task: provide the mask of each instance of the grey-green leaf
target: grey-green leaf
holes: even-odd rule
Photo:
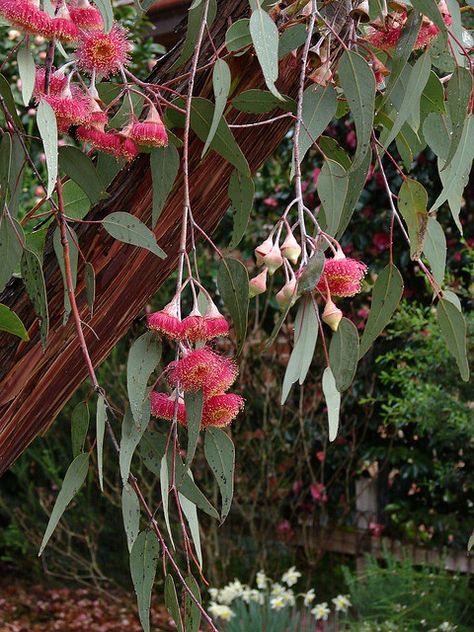
[[[136,493],[131,485],[127,481],[122,488],[122,514],[125,532],[127,537],[127,542],[129,553],[131,551],[139,533],[140,513],[140,503]]]
[[[423,249],[425,255],[428,260],[433,276],[439,285],[442,286],[444,281],[446,261],[447,247],[446,238],[443,229],[438,221],[433,217],[429,217],[427,225],[426,236]]]
[[[403,280],[399,271],[393,264],[388,264],[379,275],[373,288],[371,308],[370,313],[363,334],[360,345],[360,352],[359,357],[362,358],[367,352],[374,341],[378,337],[390,320],[400,301],[403,291]]]
[[[60,229],[58,225],[53,235],[53,248],[55,252],[62,275],[64,287],[64,301],[65,315],[64,319],[66,322],[71,310],[69,295],[67,288],[65,269],[63,247],[61,243],[61,238]],[[79,256],[78,249],[76,245],[77,241],[77,236],[72,228],[68,226],[67,230],[68,232],[69,254],[73,287],[74,289],[76,286],[77,278],[78,256]]]
[[[323,394],[325,396],[328,413],[329,441],[333,441],[336,439],[339,426],[339,420],[341,399],[341,395],[337,388],[335,379],[330,367],[326,367],[323,374],[322,383]]]
[[[83,401],[76,405],[72,412],[71,421],[71,438],[73,458],[77,457],[82,452],[83,452],[89,426],[90,417],[87,402]]]
[[[185,624],[184,629],[188,632],[199,632],[201,619],[201,613],[194,601],[191,598],[186,591],[186,605]],[[200,590],[197,582],[193,576],[189,575],[184,580],[199,603],[201,603],[201,599]]]
[[[199,436],[201,425],[204,398],[202,389],[195,391],[189,391],[185,393],[185,403],[187,426],[188,436],[188,440],[185,467],[189,468],[195,454]]]
[[[271,92],[259,89],[250,89],[240,93],[232,99],[232,104],[234,108],[242,112],[251,113],[269,113],[276,109],[279,109],[295,113],[296,111],[296,102],[289,97],[285,96],[283,101],[274,96]]]
[[[139,618],[144,632],[150,632],[150,613],[151,595],[157,567],[159,555],[159,544],[155,534],[151,531],[141,531],[135,541],[130,554],[130,565],[131,575],[137,599]]]
[[[342,392],[348,389],[352,384],[357,368],[359,357],[359,338],[357,329],[353,322],[344,317],[339,324],[337,331],[333,334],[329,349],[330,366],[333,373],[338,391]]]
[[[46,285],[41,263],[40,259],[34,252],[25,249],[22,256],[21,263],[21,272],[26,290],[33,304],[36,313],[40,320],[40,332],[43,350],[46,346],[49,327],[49,315]]]
[[[0,304],[0,331],[5,331],[20,338],[25,341],[29,340],[28,334],[20,318],[10,308],[3,304]]]
[[[164,590],[165,604],[168,611],[175,624],[177,632],[183,632],[183,624],[182,619],[175,583],[172,575],[167,573],[165,580],[165,588]]]
[[[84,270],[84,274],[86,295],[87,302],[89,310],[91,317],[93,316],[94,308],[96,286],[95,279],[95,272],[92,263],[86,262]]]
[[[190,8],[188,12],[188,20],[185,40],[179,57],[168,70],[172,72],[184,64],[189,60],[193,53],[195,48],[196,38],[199,32],[204,12],[205,4],[201,2],[200,4]],[[210,28],[216,16],[217,10],[217,4],[216,0],[210,0],[207,16],[207,25]]]
[[[441,299],[438,303],[436,312],[439,326],[443,337],[451,354],[455,359],[459,369],[461,378],[468,383],[470,374],[467,356],[466,324],[463,314],[453,303],[445,299]]]
[[[47,190],[47,196],[50,197],[54,189],[58,173],[58,134],[56,118],[54,111],[48,102],[42,99],[38,107],[36,120],[38,128],[43,144],[48,173]]]
[[[243,174],[238,170],[234,170],[230,178],[228,192],[231,203],[231,209],[233,213],[233,228],[232,237],[228,249],[236,248],[245,234],[253,204],[255,192],[255,185],[253,179]]]
[[[188,523],[189,529],[196,553],[197,558],[201,568],[203,564],[203,560],[201,544],[199,523],[196,505],[190,501],[182,494],[178,493],[180,505]]]
[[[96,415],[96,432],[97,454],[99,481],[101,490],[103,491],[103,450],[105,433],[105,429],[107,417],[105,399],[101,393],[98,397]]]
[[[308,261],[300,277],[298,285],[298,293],[312,292],[319,281],[324,268],[325,257],[323,251],[318,250]]]
[[[471,74],[467,69],[457,65],[447,85],[447,109],[450,119],[452,132],[448,155],[443,169],[446,169],[450,164],[455,154],[462,136],[465,120],[468,113],[468,109],[473,87],[473,83]]]
[[[102,221],[103,226],[110,235],[122,242],[145,248],[152,252],[161,258],[165,258],[166,255],[161,248],[157,245],[155,235],[146,226],[143,222],[129,213],[121,212],[115,212],[106,216]]]
[[[362,162],[368,150],[373,125],[376,84],[374,73],[364,58],[360,55],[347,49],[342,55],[339,65],[339,76],[341,84],[353,117],[357,136],[357,145],[352,168],[356,169]]]
[[[59,148],[59,164],[61,168],[86,194],[92,204],[95,204],[105,196],[104,187],[95,166],[90,158],[76,147],[70,146],[63,146]]]
[[[227,258],[220,261],[217,276],[217,284],[219,292],[231,316],[237,336],[237,353],[240,353],[245,339],[247,329],[249,301],[249,279],[247,270],[243,264],[239,261],[234,259]]]
[[[23,230],[20,224],[6,215],[0,214],[0,258],[1,262],[0,269],[0,293],[19,266],[23,250],[22,243],[25,238]]]
[[[28,106],[33,92],[35,80],[35,64],[32,52],[28,47],[21,47],[18,51],[17,58],[19,73],[21,81],[21,89],[23,102],[25,106]]]
[[[278,51],[279,39],[278,28],[268,13],[260,8],[256,8],[252,13],[249,24],[250,32],[257,57],[259,61],[266,84],[268,88],[278,99],[282,97],[274,84],[278,78]]]
[[[102,16],[104,29],[106,33],[110,32],[113,22],[113,10],[111,0],[95,0],[95,3],[100,11]]]
[[[235,449],[232,440],[221,428],[210,427],[205,430],[204,445],[204,451],[206,460],[213,472],[220,490],[222,500],[221,517],[221,523],[225,520],[231,507],[234,485]]]
[[[129,406],[127,407],[122,424],[119,459],[120,469],[122,480],[124,484],[127,482],[130,472],[131,463],[136,447],[140,442],[149,422],[150,414],[150,404],[148,398],[143,405],[140,423],[140,428],[135,423]],[[145,441],[140,447],[141,455],[145,465],[148,467],[147,462],[155,463],[155,457],[158,464],[164,452],[165,444],[163,440],[162,452],[158,455],[156,453],[154,439],[149,442]],[[159,474],[159,468],[153,471]]]
[[[349,183],[349,175],[343,167],[337,162],[327,159],[324,163],[318,178],[317,187],[317,191],[322,205],[324,209],[327,225],[326,232],[334,236],[336,233],[341,222],[342,213],[347,195]]]
[[[419,258],[423,250],[428,218],[427,208],[428,194],[422,184],[414,180],[407,178],[403,182],[399,192],[398,205],[400,211],[407,225],[410,241],[410,251],[411,259],[415,260]]]
[[[229,66],[224,60],[219,58],[215,62],[213,70],[213,87],[215,104],[212,121],[210,127],[206,141],[201,154],[202,158],[206,153],[214,137],[226,106],[231,84],[231,74]]]
[[[249,26],[249,19],[243,18],[232,23],[226,32],[225,41],[226,47],[229,52],[235,52],[243,48],[252,44],[252,39]]]
[[[175,548],[171,527],[170,523],[169,512],[169,478],[168,459],[167,454],[164,454],[161,461],[160,468],[160,486],[162,501],[163,513],[167,529],[173,549]]]
[[[69,504],[84,483],[87,475],[89,464],[89,454],[85,453],[80,453],[73,461],[70,465],[67,471],[60,491],[58,495],[49,520],[39,551],[39,556],[41,555],[48,543],[62,515]]]
[[[154,334],[150,331],[139,337],[132,345],[129,352],[127,364],[127,389],[130,405],[130,407],[135,423],[139,429],[141,425],[142,411],[144,401],[147,394],[147,383],[150,376],[157,367],[161,357],[161,345]]]
[[[294,50],[295,50],[305,43],[307,36],[306,26],[303,24],[296,24],[285,29],[279,39],[278,58],[282,59]]]
[[[162,211],[171,192],[179,169],[179,156],[178,151],[174,145],[171,144],[166,147],[152,149],[150,161],[152,180],[153,197],[152,218],[152,228],[154,229],[156,226]]]
[[[370,166],[372,157],[372,152],[368,151],[365,157],[359,166],[355,169],[351,169],[348,174],[349,179],[347,192],[342,211],[340,223],[337,232],[336,237],[339,238],[343,235],[350,222],[355,207],[359,199],[365,184]]]

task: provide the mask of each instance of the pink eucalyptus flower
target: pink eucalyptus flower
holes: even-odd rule
[[[127,32],[120,25],[115,24],[109,33],[97,31],[84,32],[75,53],[79,68],[87,72],[91,73],[95,72],[105,77],[117,73],[121,67],[126,66],[129,61],[130,43],[127,37]]]
[[[238,414],[244,407],[244,400],[240,395],[224,393],[213,396],[205,402],[203,410],[202,423],[202,427],[220,427],[229,425]]]

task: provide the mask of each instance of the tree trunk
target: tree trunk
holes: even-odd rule
[[[52,249],[52,228],[49,232],[44,259],[44,271],[48,293],[50,328],[46,350],[42,350],[39,338],[38,320],[20,279],[11,281],[0,299],[19,315],[29,332],[30,342],[18,344],[18,339],[3,332],[0,336],[0,474],[6,470],[40,432],[45,430],[87,376],[87,372],[77,338],[72,318],[63,326],[63,284],[58,264]],[[80,261],[76,294],[81,317],[86,324],[84,332],[94,365],[103,361],[159,287],[176,266],[179,246],[180,221],[183,201],[183,180],[179,176],[155,231],[158,243],[169,256],[163,261],[143,248],[130,246],[112,239],[99,224],[79,224],[76,230],[85,259],[93,265],[96,276],[96,296],[94,317],[89,318],[84,285],[84,264]],[[195,220],[209,233],[213,230],[228,208],[227,186],[233,167],[212,151],[201,161],[202,143],[192,133],[190,146],[191,200]],[[131,166],[121,171],[109,188],[110,197],[91,210],[85,219],[100,220],[110,212],[126,210],[150,225],[152,190],[148,156],[142,154]],[[236,129],[235,137],[247,158],[252,172],[275,150],[289,127],[290,119],[284,119],[270,125]],[[248,15],[248,0],[221,0],[218,15],[212,29],[214,40],[218,46],[222,43],[229,23]],[[231,60],[233,77],[239,77],[239,91],[253,87],[264,87],[262,74],[251,51],[241,57]],[[295,94],[297,79],[294,59],[291,55],[281,63],[279,87],[284,94]],[[169,68],[178,55],[178,50],[174,50],[154,68],[151,80],[157,84],[170,78]],[[195,94],[211,97],[212,85],[208,71],[197,74]],[[227,116],[228,122],[241,123],[262,119],[267,116],[246,115],[231,109]],[[204,46],[200,64],[206,63],[213,54],[207,41]],[[180,91],[186,90],[184,83],[173,87]]]

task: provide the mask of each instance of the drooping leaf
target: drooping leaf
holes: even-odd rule
[[[59,164],[61,168],[86,194],[92,204],[96,204],[99,200],[104,198],[105,193],[103,184],[99,176],[95,166],[90,158],[76,147],[70,146],[63,146],[59,148]]]
[[[159,543],[155,534],[151,531],[142,531],[138,535],[133,545],[130,555],[130,568],[132,580],[137,599],[139,618],[144,632],[150,632],[150,613],[151,595],[157,567],[159,555]]]
[[[369,150],[358,168],[352,169],[348,172],[349,181],[346,196],[341,214],[341,218],[337,232],[335,237],[339,238],[343,235],[346,229],[349,224],[356,205],[359,199],[367,178],[372,158],[372,152]]]
[[[299,156],[301,162],[303,160],[308,150],[325,130],[336,113],[337,105],[337,98],[335,89],[329,84],[327,86],[311,85],[304,91],[302,107],[302,118],[303,124],[301,128],[299,142]],[[294,153],[293,151],[292,164],[292,172],[290,177],[292,178],[294,174]]]
[[[330,159],[336,162],[347,171],[351,168],[352,162],[348,155],[341,147],[335,139],[329,136],[321,136],[318,141],[318,145],[325,157]]]
[[[150,416],[150,403],[148,399],[144,402],[141,414],[140,424],[138,427],[133,418],[130,407],[127,407],[122,424],[119,459],[120,469],[122,480],[124,484],[128,481],[132,459],[136,448],[140,441],[148,425]],[[146,451],[147,456],[151,461],[155,455],[154,446],[146,445],[143,442],[143,450]],[[164,453],[165,443],[163,443],[161,454],[157,456],[158,465]],[[141,455],[144,461],[146,460],[141,451]],[[155,473],[159,473],[159,469]]]
[[[447,85],[447,109],[451,123],[451,128],[452,132],[448,155],[443,169],[446,169],[450,164],[455,154],[462,136],[465,122],[467,116],[470,99],[472,94],[473,84],[472,77],[470,73],[467,69],[457,65]]]
[[[11,217],[16,218],[18,215],[22,193],[23,182],[25,174],[25,168],[24,153],[19,136],[17,133],[12,135],[12,147],[10,165],[10,176],[8,184],[9,194],[8,206]]]
[[[133,440],[133,451],[139,440],[139,453],[144,465],[156,476],[160,476],[161,462],[164,455],[167,441],[166,435],[148,429],[143,432],[143,436]],[[133,420],[130,413],[127,420],[127,433],[134,437],[138,434],[137,430],[130,427],[130,424]],[[128,477],[129,466],[125,469]],[[125,427],[127,413],[123,423]],[[122,431],[122,438],[124,435],[124,428]],[[123,468],[121,472],[123,477]]]
[[[435,73],[431,70],[428,80],[421,97],[420,106],[420,110],[422,114],[428,114],[434,112],[441,114],[446,114],[446,109],[444,99],[444,90],[443,85]]]
[[[359,167],[367,153],[373,126],[376,84],[374,73],[364,58],[360,55],[347,49],[342,55],[339,65],[339,76],[342,87],[353,117],[357,136],[357,146],[353,161],[353,170]]]
[[[102,394],[100,394],[97,401],[96,420],[96,433],[97,453],[97,457],[99,480],[101,491],[103,491],[103,450],[105,433],[105,429],[107,417],[105,398]]]
[[[246,176],[235,170],[232,174],[229,183],[228,193],[231,201],[231,209],[233,213],[233,227],[232,238],[228,247],[230,249],[236,248],[245,234],[253,204],[255,192],[255,185],[253,179]]]
[[[17,127],[21,133],[25,131],[21,120],[18,114],[17,109],[13,95],[11,89],[9,81],[0,73],[0,95],[2,96],[9,114],[13,119]]]
[[[153,332],[147,332],[138,338],[132,345],[129,352],[127,364],[127,390],[132,414],[136,425],[139,428],[141,424],[143,404],[147,393],[147,383],[150,376],[157,367],[160,361],[162,349],[160,344]]]
[[[109,33],[112,27],[113,21],[113,10],[111,0],[95,0],[95,3],[100,11],[102,16],[103,24],[105,32]]]
[[[31,49],[22,46],[18,51],[17,58],[19,73],[21,81],[21,89],[23,102],[25,106],[28,106],[33,92],[35,80],[35,64],[33,55]]]
[[[58,134],[56,118],[54,111],[48,102],[42,99],[38,107],[36,119],[38,128],[43,144],[48,173],[47,190],[47,197],[50,197],[54,189],[58,173]]]
[[[388,264],[378,276],[373,289],[372,296],[371,310],[361,340],[359,358],[362,358],[367,352],[374,341],[378,337],[390,320],[400,301],[403,291],[403,280],[399,271],[393,264]]]
[[[232,104],[234,108],[242,112],[251,113],[269,113],[276,109],[280,109],[285,111],[296,112],[296,104],[294,100],[286,96],[281,100],[274,96],[271,92],[259,89],[250,89],[240,93],[232,99]]]
[[[345,170],[339,163],[332,160],[325,160],[318,178],[317,187],[317,191],[322,205],[324,209],[327,225],[326,232],[331,235],[335,235],[340,224],[345,201],[347,194],[349,182],[349,176]]]
[[[221,522],[224,522],[230,510],[233,496],[234,484],[235,450],[232,440],[222,429],[214,427],[209,427],[205,429],[204,438],[204,452],[206,460],[213,472],[220,490],[222,502],[221,515]]]
[[[64,305],[65,311],[64,322],[68,319],[71,309],[69,294],[67,287],[63,247],[61,243],[61,235],[59,225],[53,235],[53,248],[55,252],[62,275],[64,287]],[[75,290],[77,279],[78,256],[79,257],[78,249],[76,245],[77,241],[77,236],[73,230],[73,229],[68,226],[69,257],[73,287]]]
[[[241,172],[250,177],[250,169],[248,163],[224,118],[222,117],[217,128],[215,135],[210,145],[210,149],[215,151]],[[205,143],[208,136],[212,120],[214,109],[212,102],[201,97],[194,97],[192,102],[191,123],[191,127],[198,137]],[[166,116],[173,126],[184,127],[184,117],[181,113],[174,111],[169,111]],[[175,103],[182,108],[184,103],[181,99],[177,99]]]
[[[201,619],[201,613],[197,606],[186,591],[186,608],[184,629],[188,632],[199,632]],[[193,575],[190,575],[185,578],[185,581],[198,602],[201,603],[201,596],[199,586]]]
[[[428,218],[427,206],[428,198],[428,193],[421,183],[411,179],[407,178],[403,183],[399,191],[398,204],[399,209],[407,225],[410,242],[410,255],[412,260],[416,260],[420,257],[423,250]]]
[[[23,230],[19,223],[5,215],[0,215],[0,259],[1,263],[0,268],[0,293],[19,266],[23,251],[22,242],[24,243],[25,238]]]
[[[161,248],[157,245],[155,236],[146,226],[143,222],[129,213],[123,212],[115,212],[108,215],[102,220],[102,224],[108,233],[114,238],[126,243],[145,248],[161,258],[165,258],[166,255]]]
[[[412,5],[419,11],[424,15],[430,19],[442,32],[446,33],[447,28],[442,16],[438,8],[437,0],[412,0]]]
[[[186,392],[184,397],[185,403],[188,438],[185,467],[189,468],[195,454],[201,426],[204,398],[202,389],[195,391],[190,391]]]
[[[28,334],[20,318],[4,304],[0,304],[0,331],[5,331],[20,338],[25,341],[29,340]]]
[[[449,290],[444,290],[443,292],[443,296],[445,300],[451,302],[461,313],[462,309],[461,303],[459,298],[453,291]]]
[[[12,155],[12,137],[10,133],[5,132],[0,141],[0,224],[2,220],[2,215],[7,195],[10,178]]]
[[[187,27],[185,39],[179,58],[173,64],[169,69],[171,73],[187,62],[191,57],[195,48],[196,39],[199,33],[204,14],[205,3],[201,3],[189,9]],[[216,0],[210,0],[206,21],[209,29],[212,25],[217,14],[217,4]]]
[[[295,322],[294,339],[295,343],[289,359],[284,378],[282,388],[281,403],[284,404],[287,398],[293,384],[298,381],[300,385],[304,382],[313,358],[315,348],[318,336],[319,324],[319,320],[315,303],[311,295],[306,295],[300,303]]]
[[[285,321],[292,306],[292,302],[289,302],[282,312],[279,315],[276,321],[273,329],[269,337],[265,343],[265,349],[270,349],[277,337],[279,332],[281,329]]]
[[[318,250],[308,261],[300,277],[298,285],[298,292],[301,293],[312,292],[319,281],[324,268],[325,257],[323,251]]]
[[[25,287],[29,297],[40,320],[40,332],[43,350],[46,346],[49,327],[49,315],[46,285],[41,263],[39,257],[32,251],[25,249],[21,259],[21,272]]]
[[[278,51],[278,58],[282,59],[305,43],[307,36],[307,31],[304,24],[297,24],[292,26],[291,26],[284,30],[280,37]]]
[[[83,484],[87,475],[89,464],[89,454],[85,453],[80,453],[73,461],[70,465],[67,471],[60,491],[55,502],[40,548],[38,556],[41,556],[51,537],[62,515],[71,501],[77,493]]]
[[[426,118],[423,125],[423,134],[429,146],[437,156],[443,160],[445,160],[448,154],[450,144],[451,132],[451,126],[447,116],[435,113],[431,113]]]
[[[71,421],[71,438],[73,458],[77,457],[82,452],[83,452],[89,426],[89,422],[90,418],[89,413],[88,403],[83,401],[76,405],[72,412]]]
[[[177,632],[183,632],[183,624],[176,588],[172,574],[167,574],[165,580],[165,591],[164,589],[165,604],[168,611],[176,626]]]
[[[202,158],[209,148],[224,112],[231,85],[231,73],[228,64],[222,59],[217,59],[214,65],[213,72],[213,86],[215,106],[212,120],[208,135],[203,149],[201,155]]]
[[[153,230],[156,226],[162,211],[171,192],[179,169],[179,155],[175,146],[170,144],[166,147],[158,148],[154,148],[151,153],[150,160],[150,164],[152,179],[153,197],[152,220]]]
[[[173,549],[175,548],[170,522],[169,513],[169,479],[168,458],[166,453],[161,460],[160,471],[160,486],[161,492],[163,513],[167,529]]]
[[[68,180],[63,186],[63,191],[64,213],[67,217],[80,220],[84,218],[91,208],[91,203],[89,198],[85,192],[72,180]]]
[[[140,513],[140,502],[132,486],[128,482],[124,484],[122,491],[122,514],[125,532],[127,537],[127,542],[129,553],[131,551],[139,533]]]
[[[91,316],[93,316],[94,309],[95,295],[96,290],[95,275],[94,266],[90,263],[86,261],[84,270],[85,286],[87,302],[89,310]]]
[[[338,391],[342,392],[348,389],[352,384],[357,368],[359,357],[359,338],[357,329],[353,322],[344,317],[339,324],[337,331],[333,334],[329,349],[330,366],[335,380]]]
[[[219,292],[232,319],[237,337],[237,354],[239,354],[243,346],[247,329],[249,301],[249,281],[247,269],[240,261],[234,259],[226,258],[220,262],[217,275],[217,284]]]
[[[260,64],[267,88],[278,98],[282,97],[274,84],[278,78],[278,52],[279,38],[278,29],[275,23],[269,15],[262,8],[257,8],[252,11],[249,26],[250,32],[257,57]]]
[[[438,303],[436,312],[439,326],[443,337],[450,353],[455,359],[459,369],[461,378],[468,383],[470,374],[467,356],[466,323],[462,313],[451,301],[444,299],[440,299]]]
[[[323,374],[322,383],[323,394],[324,394],[328,411],[329,441],[333,441],[336,439],[339,425],[339,420],[341,399],[341,395],[337,388],[335,379],[330,367],[326,367]]]
[[[196,553],[197,558],[200,565],[202,568],[203,562],[199,524],[196,505],[190,501],[180,493],[178,495],[181,508],[185,516],[189,526],[189,529]]]
[[[425,255],[428,260],[433,276],[439,285],[442,286],[444,280],[445,272],[447,248],[446,239],[444,232],[439,222],[433,217],[429,217],[427,225],[426,236],[423,250]]]
[[[226,47],[229,52],[235,52],[252,44],[252,38],[250,32],[249,19],[243,18],[232,23],[226,32],[225,41]]]

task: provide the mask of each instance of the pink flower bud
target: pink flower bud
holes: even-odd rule
[[[295,278],[293,278],[284,285],[281,289],[276,295],[276,299],[281,308],[285,308],[296,299],[296,290],[297,282]]]
[[[343,317],[343,314],[341,310],[337,308],[337,307],[331,299],[326,304],[325,308],[323,312],[322,319],[334,332],[337,331],[339,324]]]
[[[301,248],[294,236],[293,233],[289,233],[286,238],[281,247],[281,253],[283,256],[294,264],[296,264],[299,257],[301,253]]]
[[[283,264],[283,258],[279,247],[276,242],[268,253],[263,259],[263,263],[268,269],[270,275],[273,275],[276,270]]]
[[[249,293],[250,299],[257,295],[265,292],[267,288],[267,279],[268,271],[266,267],[262,272],[252,279],[250,280],[249,287]]]
[[[273,245],[273,241],[271,237],[268,237],[262,244],[255,249],[255,253],[257,265],[262,265],[263,259],[271,250]]]

